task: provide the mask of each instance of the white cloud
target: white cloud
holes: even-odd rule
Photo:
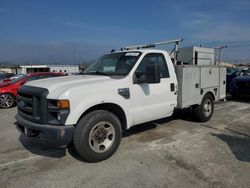
[[[200,28],[199,31],[193,36],[197,39],[212,41],[234,41],[249,40],[250,38],[250,25],[241,24],[229,22],[225,22],[227,23],[218,23],[212,24],[214,23],[209,24],[210,29],[208,29],[207,30],[208,26],[204,26],[206,29],[204,29]]]
[[[200,27],[201,26],[205,26],[206,28],[206,25],[210,24],[214,19],[213,15],[207,13],[201,12],[197,12],[199,11],[195,12],[187,13],[185,18],[187,18],[181,22],[181,26],[191,29],[195,28],[196,29]]]
[[[57,47],[62,45],[62,43],[57,41],[50,41],[47,43],[51,46]]]
[[[248,0],[242,0],[238,1],[232,0],[234,1],[230,1],[225,4],[225,8],[231,11],[249,11],[250,7],[250,1]]]
[[[134,28],[122,26],[106,25],[104,26],[95,24],[91,24],[82,22],[78,22],[62,21],[56,21],[56,23],[58,23],[62,25],[64,25],[68,27],[72,27],[78,29],[82,29],[97,32],[108,32],[106,33],[114,32],[122,34],[127,33],[137,33],[146,32],[151,34],[154,32],[152,31],[146,31],[143,29]]]
[[[223,12],[217,12],[213,14],[209,12],[193,11],[191,12],[185,12],[184,14],[186,15],[185,19],[181,20],[180,25],[183,29],[184,30],[186,30],[189,35],[193,40],[206,41],[236,41],[249,40],[250,38],[250,24],[242,21],[233,20],[230,14]]]

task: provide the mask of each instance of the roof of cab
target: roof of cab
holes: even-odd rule
[[[128,50],[116,51],[112,53],[127,52],[134,52],[149,53],[166,53],[167,51],[166,50],[162,50],[158,49],[146,48],[148,49],[134,49]]]

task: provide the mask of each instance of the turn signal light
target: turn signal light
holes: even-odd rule
[[[61,109],[69,109],[70,105],[69,101],[67,100],[58,100],[57,103],[57,107]]]

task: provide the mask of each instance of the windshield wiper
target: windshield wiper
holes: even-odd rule
[[[104,72],[96,71],[92,71],[94,72],[82,73],[84,74],[88,74],[93,75],[93,74],[97,75],[110,76],[112,75]]]
[[[95,74],[107,76],[112,76],[109,74],[104,72],[96,71]]]

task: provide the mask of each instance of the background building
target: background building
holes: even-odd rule
[[[79,65],[22,65],[17,69],[17,73],[20,74],[24,74],[36,72],[56,72],[73,73],[78,73],[80,69],[79,70]]]
[[[11,73],[18,74],[18,72],[20,68],[19,66],[1,66],[0,64],[0,72],[5,73]]]

